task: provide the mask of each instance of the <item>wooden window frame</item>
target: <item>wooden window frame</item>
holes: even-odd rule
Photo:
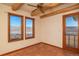
[[[26,17],[25,18],[25,39],[30,39],[35,38],[35,19],[34,18]],[[32,25],[33,25],[32,29],[33,35],[32,33],[32,37],[26,37],[26,20],[29,19],[33,21]]]
[[[62,34],[63,41],[61,42],[63,42],[62,47],[63,45],[63,49],[76,50],[78,50],[79,48],[79,21],[78,22],[78,48],[67,48],[66,45],[66,38],[64,34],[65,34],[66,24],[65,25],[66,19],[66,17],[70,16],[77,15],[79,15],[79,12],[73,12],[75,13],[71,13],[69,14],[63,15],[62,22],[63,20],[63,27],[62,25],[63,33],[62,31],[63,36]],[[78,17],[78,21],[79,19],[79,17],[79,16]]]
[[[23,40],[23,16],[18,14],[10,13],[8,13],[8,42],[11,42]],[[14,40],[10,39],[10,18],[11,14],[13,16],[17,16],[21,17],[21,39]]]

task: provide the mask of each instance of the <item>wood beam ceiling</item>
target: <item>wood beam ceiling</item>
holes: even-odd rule
[[[48,4],[44,5],[43,9],[44,7],[44,11],[45,10],[56,7],[57,6],[61,5],[61,3],[46,3]]]
[[[11,9],[15,11],[20,9],[23,4],[24,3],[14,3],[11,7],[13,8]]]
[[[58,14],[67,12],[72,10],[79,9],[79,4],[78,4],[68,7],[58,10],[45,14],[39,17],[42,18],[43,18],[51,16]]]
[[[43,5],[41,9],[45,12],[46,10],[51,9],[60,5],[62,4],[60,3],[48,3],[44,5]],[[31,14],[32,16],[36,16],[42,14],[42,13],[38,8],[34,10],[33,10]]]
[[[38,9],[36,9],[31,12],[31,16],[36,16],[42,14],[42,12]]]

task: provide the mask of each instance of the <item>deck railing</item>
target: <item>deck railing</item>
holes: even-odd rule
[[[73,47],[76,48],[76,38],[79,36],[75,34],[66,34],[66,35],[68,38],[68,47],[70,47],[70,41],[71,43],[70,39],[71,41],[71,36],[73,36],[74,42],[73,46],[74,45]],[[67,39],[67,38],[66,37],[66,39]]]

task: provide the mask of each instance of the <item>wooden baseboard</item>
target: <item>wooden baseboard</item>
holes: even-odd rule
[[[63,49],[63,48],[56,46],[43,42],[41,42],[41,43],[52,46],[53,47],[60,48],[58,49]]]
[[[16,50],[6,53],[5,53],[1,55],[0,56],[4,56],[11,53],[21,50],[27,48],[37,45],[42,44],[51,45],[49,46],[55,47],[61,49],[62,49],[62,48],[52,45],[47,43],[41,42],[38,43],[33,45],[32,45],[22,48]]]
[[[28,48],[35,45],[41,44],[41,42],[34,44],[29,46],[18,49],[7,53],[1,54],[0,56],[4,56],[11,53],[18,51],[23,49]]]
[[[56,48],[64,50],[72,51],[78,53],[79,53],[79,49],[76,50],[72,49],[74,50],[70,49],[65,49],[62,47],[63,48],[56,46],[43,42],[40,43],[45,44]]]

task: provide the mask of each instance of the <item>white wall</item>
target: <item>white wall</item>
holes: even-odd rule
[[[30,14],[28,12],[20,11],[22,10],[16,11],[16,12],[11,10],[11,7],[0,4],[0,55],[8,52],[22,48],[27,46],[35,44],[40,42],[39,38],[40,39],[39,33],[40,35],[40,27],[39,29],[40,25],[40,21],[38,17],[35,18],[35,38],[31,39],[30,39],[24,40],[26,39],[14,42],[12,42],[8,43],[8,12],[19,14],[21,14],[21,15],[30,17]],[[24,23],[25,23],[25,22],[24,21]]]
[[[62,19],[63,21],[62,17],[63,15],[71,13],[79,12],[79,9],[75,10],[68,12],[60,14],[59,14],[45,18],[41,19],[41,26],[42,24],[41,29],[41,38],[42,42],[44,42],[55,46],[63,48],[62,47],[63,45],[62,46],[63,41],[63,37],[61,36],[63,36],[62,31],[63,33],[63,27],[62,26],[63,24]]]
[[[16,12],[11,10],[11,7],[10,7],[0,4],[0,54],[3,54],[11,51],[16,50],[20,48],[21,48],[35,44],[40,42],[44,42],[55,46],[62,47],[62,42],[63,44],[62,39],[63,41],[62,36],[62,30],[63,32],[62,27],[63,23],[62,25],[63,21],[62,23],[62,16],[66,14],[77,12],[79,11],[79,9],[64,13],[60,14],[45,18],[41,19],[39,17],[35,17],[35,38],[31,39],[24,40],[26,39],[23,40],[14,42],[8,43],[8,31],[7,33],[8,29],[8,12],[19,14],[22,14],[20,15],[31,17],[29,13],[27,12],[25,12],[20,10],[16,11]]]

